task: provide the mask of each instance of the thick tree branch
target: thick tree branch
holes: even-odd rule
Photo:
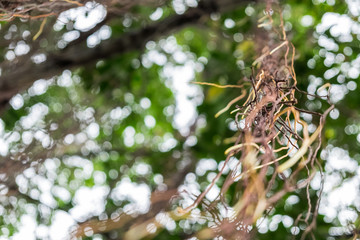
[[[46,61],[39,64],[35,64],[29,59],[31,56],[20,59],[15,63],[3,70],[3,74],[0,78],[0,112],[3,112],[11,98],[16,94],[27,89],[36,80],[42,78],[49,78],[58,75],[64,70],[92,64],[101,59],[111,58],[110,57],[141,48],[150,40],[155,40],[174,31],[184,27],[190,24],[196,24],[204,17],[208,16],[212,13],[226,11],[242,4],[255,1],[256,0],[204,0],[199,3],[198,7],[190,9],[181,15],[174,15],[136,31],[127,33],[118,38],[114,38],[103,42],[95,48],[87,48],[85,40],[75,44],[71,44],[64,50],[47,54]]]

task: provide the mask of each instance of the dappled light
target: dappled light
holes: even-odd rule
[[[0,6],[0,226],[0,239],[94,239],[98,240],[125,239],[353,239],[359,238],[360,154],[359,96],[360,56],[360,2],[356,0],[340,1],[336,0],[290,1],[277,3],[273,1],[197,0],[75,1],[71,0],[1,1]]]

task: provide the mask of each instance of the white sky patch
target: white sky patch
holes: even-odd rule
[[[185,208],[189,206],[194,203],[194,196],[197,196],[202,193],[200,191],[200,186],[198,182],[197,181],[197,176],[193,173],[188,173],[185,178],[184,184],[179,186],[178,189],[178,193],[179,191],[181,198],[182,196],[181,205]]]
[[[342,226],[348,226],[349,223],[354,223],[358,216],[356,212],[348,207],[352,205],[360,209],[360,205],[358,200],[360,184],[360,179],[359,177],[360,169],[356,160],[352,159],[349,155],[347,151],[341,148],[329,145],[326,149],[321,152],[321,158],[326,160],[325,171],[324,194],[320,204],[319,213],[325,215],[325,222],[332,222],[336,217]],[[320,189],[320,174],[317,174],[311,183],[311,187],[314,189]],[[344,171],[357,174],[355,176],[344,180],[343,174],[340,173]]]
[[[109,187],[105,186],[95,186],[91,188],[86,187],[82,186],[77,190],[73,199],[74,206],[69,212],[73,218],[77,221],[84,221],[90,217],[100,215],[105,209],[105,199],[109,191]]]
[[[330,99],[332,103],[336,103],[343,99],[348,92],[346,85],[333,84],[331,85],[330,94]]]
[[[316,26],[316,30],[319,34],[323,34],[326,30],[330,29],[330,34],[334,37],[339,39],[339,41],[344,42],[351,42],[353,39],[352,34],[360,34],[360,23],[353,20],[352,20],[350,16],[345,14],[341,15],[338,13],[328,12],[323,15],[321,23]],[[319,40],[319,44],[321,45],[320,42]]]
[[[152,21],[156,21],[160,19],[162,17],[163,13],[163,9],[162,8],[158,8],[149,16]]]
[[[264,233],[268,232],[269,219],[264,217],[262,217],[257,220],[256,225],[258,229],[259,233],[265,234]]]
[[[53,195],[57,197],[63,201],[63,202],[68,203],[71,199],[71,195],[70,193],[66,188],[58,186],[54,186],[53,185],[52,190]]]
[[[186,11],[187,7],[184,3],[184,1],[182,0],[173,0],[172,3],[174,9],[177,14],[182,14]]]
[[[124,139],[124,144],[128,147],[130,147],[134,145],[135,141],[134,137],[136,132],[135,129],[131,126],[127,126],[129,127],[126,127],[122,134]]]
[[[11,238],[14,240],[21,240],[25,239],[29,240],[36,239],[33,233],[34,233],[37,224],[35,220],[32,216],[26,215],[22,215],[20,221],[20,229],[18,233],[15,233],[13,237]]]
[[[313,25],[314,20],[312,16],[308,15],[306,15],[302,17],[300,21],[301,23],[304,27],[308,27],[312,25]]]
[[[42,130],[37,130],[33,136],[39,141],[43,141],[45,138],[49,138],[49,135]]]
[[[45,61],[46,59],[46,55],[42,53],[40,54],[36,54],[31,57],[32,61],[36,64],[39,64]]]
[[[72,156],[63,160],[63,161],[67,166],[71,167],[75,167],[82,168],[82,176],[85,180],[86,179],[90,178],[93,172],[93,163],[90,161],[86,159],[82,158],[78,156]]]
[[[102,171],[95,171],[93,174],[95,184],[98,185],[102,185],[106,183],[106,174]]]
[[[63,71],[62,75],[60,75],[57,79],[57,84],[62,87],[70,87],[73,83],[73,81],[71,77],[72,77],[72,73],[68,70],[64,70],[66,71]]]
[[[175,230],[176,226],[176,224],[175,222],[168,213],[161,212],[157,214],[155,218],[157,222],[164,226],[167,230],[171,231]]]
[[[29,44],[28,46],[24,41],[19,41],[16,46],[14,50],[15,54],[18,56],[24,55],[27,54],[30,50]]]
[[[179,50],[178,50],[174,52],[172,56],[176,62],[180,64],[184,64],[186,62],[187,58],[186,54],[183,52]]]
[[[148,116],[145,116],[144,120],[145,124],[148,128],[152,128],[156,125],[156,121],[154,117],[150,115],[146,115]]]
[[[348,0],[345,2],[347,2],[350,13],[354,16],[359,16],[360,14],[360,0]]]
[[[94,120],[94,116],[95,110],[93,109],[95,108],[89,107],[84,110],[78,111],[76,114],[77,118],[82,121],[86,122],[90,122]]]
[[[330,28],[330,32],[332,36],[337,37],[343,35],[350,35],[351,33],[351,28],[349,27],[343,27],[346,26],[351,26],[353,22],[352,21],[349,16],[345,15],[339,15],[341,16],[337,16],[336,23]]]
[[[196,106],[202,102],[203,95],[199,87],[195,85],[188,83],[195,78],[195,71],[192,64],[189,62],[182,66],[178,66],[166,65],[164,68],[164,72],[165,76],[168,76],[170,81],[169,84],[171,88],[175,94],[176,103],[176,107],[174,119],[174,125],[182,134],[186,134],[189,130],[189,127],[193,122],[197,116]],[[193,98],[193,100],[190,99]]]
[[[32,195],[31,197],[40,200],[40,202],[44,204],[49,207],[53,208],[57,207],[57,203],[53,196],[51,192],[51,188],[53,187],[53,181],[50,181],[50,180],[39,175],[29,176],[30,171],[24,172],[24,175],[19,175],[16,179],[16,181],[20,188],[22,192],[26,192],[28,190],[29,184],[37,186],[38,190],[34,190],[33,186],[31,189]]]
[[[11,61],[15,59],[16,55],[15,55],[14,51],[10,50],[6,52],[5,57],[7,60]]]
[[[317,32],[322,34],[323,33],[327,30],[332,26],[336,25],[337,23],[337,21],[340,16],[340,14],[331,12],[327,12],[322,16],[322,20],[321,23],[316,26],[316,28]]]
[[[64,41],[69,42],[70,42],[76,39],[80,36],[80,32],[77,30],[72,30],[74,31],[69,31],[65,33],[64,33],[62,37]]]
[[[193,135],[188,137],[187,138],[184,144],[185,146],[189,146],[191,147],[196,145],[198,141],[196,136]]]
[[[106,15],[106,10],[104,6],[100,4],[92,2],[87,2],[85,6],[71,9],[67,11],[61,13],[54,27],[56,31],[57,30],[61,29],[64,25],[70,21],[75,20],[74,27],[81,31],[86,31],[90,29],[95,26],[98,22],[102,21]]]
[[[51,240],[61,240],[68,239],[71,227],[75,226],[76,222],[74,220],[71,216],[71,215],[63,211],[59,210],[55,212],[55,213],[52,220],[52,223],[49,229],[49,235]],[[28,238],[23,238],[26,239]]]
[[[49,227],[46,226],[41,224],[41,225],[38,226],[35,231],[36,237],[42,239],[46,239],[49,234]]]
[[[25,129],[29,129],[31,128],[37,123],[46,115],[47,115],[49,110],[47,106],[45,104],[41,103],[37,103],[31,107],[28,115],[21,118],[20,121],[21,126]]]
[[[69,145],[73,143],[75,139],[75,136],[72,134],[67,134],[64,139],[64,143],[67,145]]]
[[[214,201],[219,195],[220,191],[220,188],[218,186],[214,185],[206,195],[205,197],[210,201]]]
[[[185,0],[185,4],[190,7],[197,7],[198,5],[198,0]]]
[[[341,170],[345,171],[352,172],[356,171],[358,165],[357,161],[351,158],[348,154],[348,152],[341,148],[335,147],[334,148],[330,147],[326,149],[327,153],[327,157],[326,158],[327,162],[326,166],[326,170]]]
[[[156,50],[150,50],[144,57],[143,61],[150,61],[160,66],[163,66],[167,61],[167,60],[166,56],[162,53],[161,53]],[[145,68],[147,66],[151,66],[150,64],[148,65],[145,64]]]
[[[334,188],[330,191],[326,193],[326,197],[320,205],[319,212],[324,215],[329,219],[333,219],[338,217],[339,212],[347,209],[347,206],[354,204],[359,194],[358,187],[359,189],[359,179],[353,178],[349,180],[342,183],[340,187]]]
[[[221,171],[224,166],[223,172],[222,170],[223,175],[228,174],[230,170],[229,165],[230,164],[226,164],[224,168],[225,161],[220,161],[217,167],[218,171]]]
[[[357,86],[357,83],[354,81],[349,81],[347,84],[347,88],[351,91],[352,91],[356,90]]]
[[[228,18],[226,20],[225,18],[224,24],[226,28],[231,28],[235,27],[235,23],[232,19]]]
[[[3,139],[0,138],[0,155],[2,156],[6,156],[8,154],[9,148],[9,144]]]
[[[81,133],[77,133],[75,137],[75,141],[77,144],[81,144],[85,142],[87,139],[87,135],[83,132],[79,132]]]
[[[15,95],[15,96],[11,98],[10,103],[11,106],[16,110],[20,109],[23,105],[24,104],[24,100],[22,96],[19,94]]]
[[[335,108],[329,113],[331,114],[329,114],[332,119],[337,119],[339,117],[340,113],[338,109],[336,108]]]
[[[145,67],[150,67],[152,63],[155,63],[164,66],[162,73],[162,77],[166,79],[165,85],[173,91],[176,102],[176,107],[173,125],[184,135],[189,131],[189,127],[193,122],[197,116],[196,110],[196,106],[202,103],[203,99],[202,91],[200,87],[190,83],[195,77],[195,71],[202,69],[199,64],[194,61],[195,57],[194,55],[188,52],[184,52],[181,47],[177,44],[176,39],[172,36],[159,41],[159,46],[166,52],[171,55],[173,60],[180,65],[175,65],[170,62],[166,63],[161,61],[161,59],[166,60],[162,55],[163,54],[154,50],[156,47],[156,43],[150,41],[146,46],[149,51],[143,58],[142,62]],[[172,2],[176,5],[181,3]]]
[[[99,125],[96,123],[94,122],[92,123],[86,128],[86,132],[87,134],[90,139],[94,139],[99,135],[100,129]]]
[[[175,139],[171,133],[166,133],[163,138],[163,142],[159,144],[159,150],[162,152],[167,152],[176,147],[177,143],[178,143],[176,139]]]
[[[145,97],[146,98],[142,98],[140,101],[140,106],[144,109],[148,109],[151,105],[151,103],[150,99]]]
[[[339,47],[338,48],[338,44],[336,44],[334,40],[323,35],[321,35],[318,40],[319,47],[320,46],[326,48],[328,50],[333,51],[337,51]]]
[[[40,80],[35,81],[33,85],[29,88],[28,92],[30,96],[41,95],[45,93],[50,85],[52,81],[47,81],[43,79],[38,79]]]
[[[132,213],[145,213],[149,210],[150,204],[150,196],[151,192],[149,186],[143,183],[139,184],[132,182],[127,178],[123,178],[111,192],[111,198],[117,201],[123,201],[127,200],[131,202],[126,206],[126,210]]]
[[[146,175],[150,173],[151,171],[151,166],[145,163],[141,163],[143,162],[136,164],[135,169],[136,173],[139,175]]]
[[[98,32],[98,36],[101,40],[105,40],[110,38],[112,33],[112,31],[110,27],[106,25],[105,25],[101,27]]]
[[[351,67],[348,72],[348,76],[353,79],[357,79],[359,77],[359,73],[360,74],[358,69],[354,67]]]
[[[216,161],[213,159],[201,159],[197,164],[196,169],[195,171],[198,176],[202,176],[208,171],[212,170],[216,170],[218,166]]]
[[[110,114],[110,118],[114,120],[120,120],[122,116],[122,111],[121,107],[117,107],[115,108],[112,110],[111,110]]]

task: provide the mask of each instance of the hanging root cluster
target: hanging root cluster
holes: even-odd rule
[[[301,213],[295,223],[302,221],[308,226],[303,233],[303,239],[308,234],[312,234],[312,230],[315,226],[319,200],[315,206],[311,205],[309,189],[310,182],[316,173],[323,170],[316,157],[321,143],[321,133],[326,116],[333,108],[329,100],[329,93],[325,96],[311,95],[319,99],[327,100],[330,106],[323,114],[300,109],[296,106],[298,102],[296,96],[300,94],[310,95],[296,88],[297,79],[294,69],[295,48],[287,38],[280,15],[280,29],[272,28],[280,39],[275,46],[265,46],[260,57],[253,62],[253,73],[248,80],[252,85],[247,95],[245,90],[216,115],[223,113],[236,103],[238,104],[231,113],[235,115],[235,119],[238,129],[235,139],[235,144],[224,152],[227,156],[224,166],[207,189],[198,196],[194,203],[182,211],[189,211],[204,202],[204,197],[220,178],[225,167],[231,161],[236,161],[237,165],[232,168],[222,186],[217,203],[225,207],[228,211],[227,215],[217,216],[215,222],[217,227],[205,229],[197,234],[197,238],[204,239],[220,235],[228,239],[252,239],[251,235],[261,217],[269,213],[270,209],[287,193],[298,189],[305,188],[308,201],[308,209],[306,213]],[[224,195],[235,182],[238,186],[239,192],[233,204],[227,203]],[[309,123],[302,119],[303,113],[310,114],[318,120],[316,128],[309,128]],[[260,20],[259,27],[268,26],[274,24],[270,13]],[[329,90],[330,85],[325,85],[320,88]],[[281,187],[274,185],[275,181],[280,182]],[[213,84],[201,83],[202,85],[217,86]],[[244,87],[242,86],[225,86],[229,87]]]

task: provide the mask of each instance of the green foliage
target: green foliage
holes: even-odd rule
[[[76,197],[80,190],[93,191],[89,194],[103,194],[98,206],[75,220],[80,224],[90,219],[103,220],[130,210],[136,212],[135,199],[131,197],[131,191],[138,188],[146,189],[145,194],[139,196],[138,200],[150,204],[150,193],[180,187],[185,182],[197,195],[206,188],[225,159],[224,151],[232,145],[226,139],[233,137],[236,131],[233,126],[233,115],[227,112],[216,119],[214,115],[230,101],[241,93],[241,89],[222,89],[194,86],[185,79],[173,77],[175,67],[191,66],[194,77],[190,80],[220,84],[240,84],[251,75],[251,64],[259,54],[254,36],[257,21],[263,14],[264,5],[252,4],[206,20],[199,26],[190,26],[149,44],[143,49],[99,61],[93,66],[83,66],[73,72],[65,71],[61,76],[46,80],[46,90],[38,93],[34,86],[20,95],[24,106],[8,109],[2,116],[4,130],[3,136],[10,149],[0,162],[4,169],[5,161],[21,161],[23,155],[29,158],[25,165],[12,174],[10,188],[0,193],[0,232],[5,238],[16,235],[24,226],[23,216],[33,217],[37,226],[51,226],[55,220],[55,215],[61,211],[75,216],[74,209],[81,205]],[[323,32],[316,32],[316,26],[321,23],[325,13],[332,12],[346,15],[359,27],[359,16],[351,16],[346,2],[336,1],[334,5],[325,2],[317,4],[307,1],[289,1],[282,6],[287,33],[296,48],[295,68],[299,89],[310,92],[328,82],[334,85],[332,95],[343,96],[336,101],[336,111],[328,117],[323,134],[323,150],[320,156],[326,178],[338,178],[331,182],[322,199],[329,198],[331,191],[358,177],[360,131],[359,120],[359,74],[350,75],[349,69],[359,67],[359,44],[360,32],[350,34],[352,38],[346,41],[331,33],[331,26]],[[260,231],[255,233],[254,239],[297,239],[306,227],[303,223],[294,226],[299,214],[306,215],[309,200],[314,208],[320,189],[315,183],[310,185],[310,199],[304,189],[289,193],[272,208],[262,220],[266,227],[259,227]],[[346,235],[359,224],[351,219],[345,224],[340,215],[342,208],[331,218],[322,210],[317,218],[317,227],[313,232],[315,239],[333,239],[339,235]],[[115,19],[109,23],[114,38],[152,23],[148,16],[156,9],[144,6],[136,6],[126,16]],[[179,220],[159,231],[153,239],[182,239],[191,237],[207,225],[207,221]],[[84,239],[120,239],[138,219],[147,220],[157,215],[146,211],[133,214],[133,219],[119,228]],[[337,161],[349,158],[358,170],[337,169],[327,164],[330,152],[337,148],[342,149]],[[304,95],[298,96],[300,108],[322,112],[328,107],[327,102]],[[191,108],[196,109],[196,116],[181,130],[175,123],[176,114],[180,111],[183,116],[191,112]],[[244,185],[240,183],[232,185],[226,196],[230,202],[235,203],[244,190]],[[59,34],[68,31],[65,26],[57,33],[49,32],[48,49],[55,49]],[[217,166],[199,174],[199,161],[210,158]],[[167,211],[185,203],[180,196],[170,200],[170,205],[160,202]],[[357,217],[359,210],[358,202],[350,202],[344,208]],[[171,5],[164,5],[162,19],[175,13]],[[40,103],[45,112],[36,118],[30,114]],[[319,39],[327,37],[338,47],[327,49],[330,45],[321,43]],[[283,188],[283,183],[278,178],[273,187],[274,192]],[[312,24],[305,26],[301,23],[305,15],[311,17]],[[26,30],[31,25],[17,21],[18,29]],[[148,56],[155,54],[166,60],[162,63]],[[220,189],[226,177],[224,173],[216,184]],[[180,110],[181,102],[190,99],[190,105],[186,105],[184,110]],[[124,183],[132,186],[124,192],[119,192]],[[319,118],[315,116],[309,119],[308,124],[317,122]],[[180,62],[175,54],[184,54],[185,60]],[[36,239],[47,239],[48,235],[39,234]],[[234,26],[225,27],[228,20],[234,21]],[[1,57],[10,48],[1,47]],[[29,125],[25,123],[33,118],[35,122]],[[337,233],[335,227],[346,229]],[[182,88],[176,88],[176,84],[184,84]],[[169,51],[166,44],[175,49]],[[37,31],[38,25],[30,30]],[[185,97],[177,99],[182,93]],[[206,209],[204,204],[199,209]]]

